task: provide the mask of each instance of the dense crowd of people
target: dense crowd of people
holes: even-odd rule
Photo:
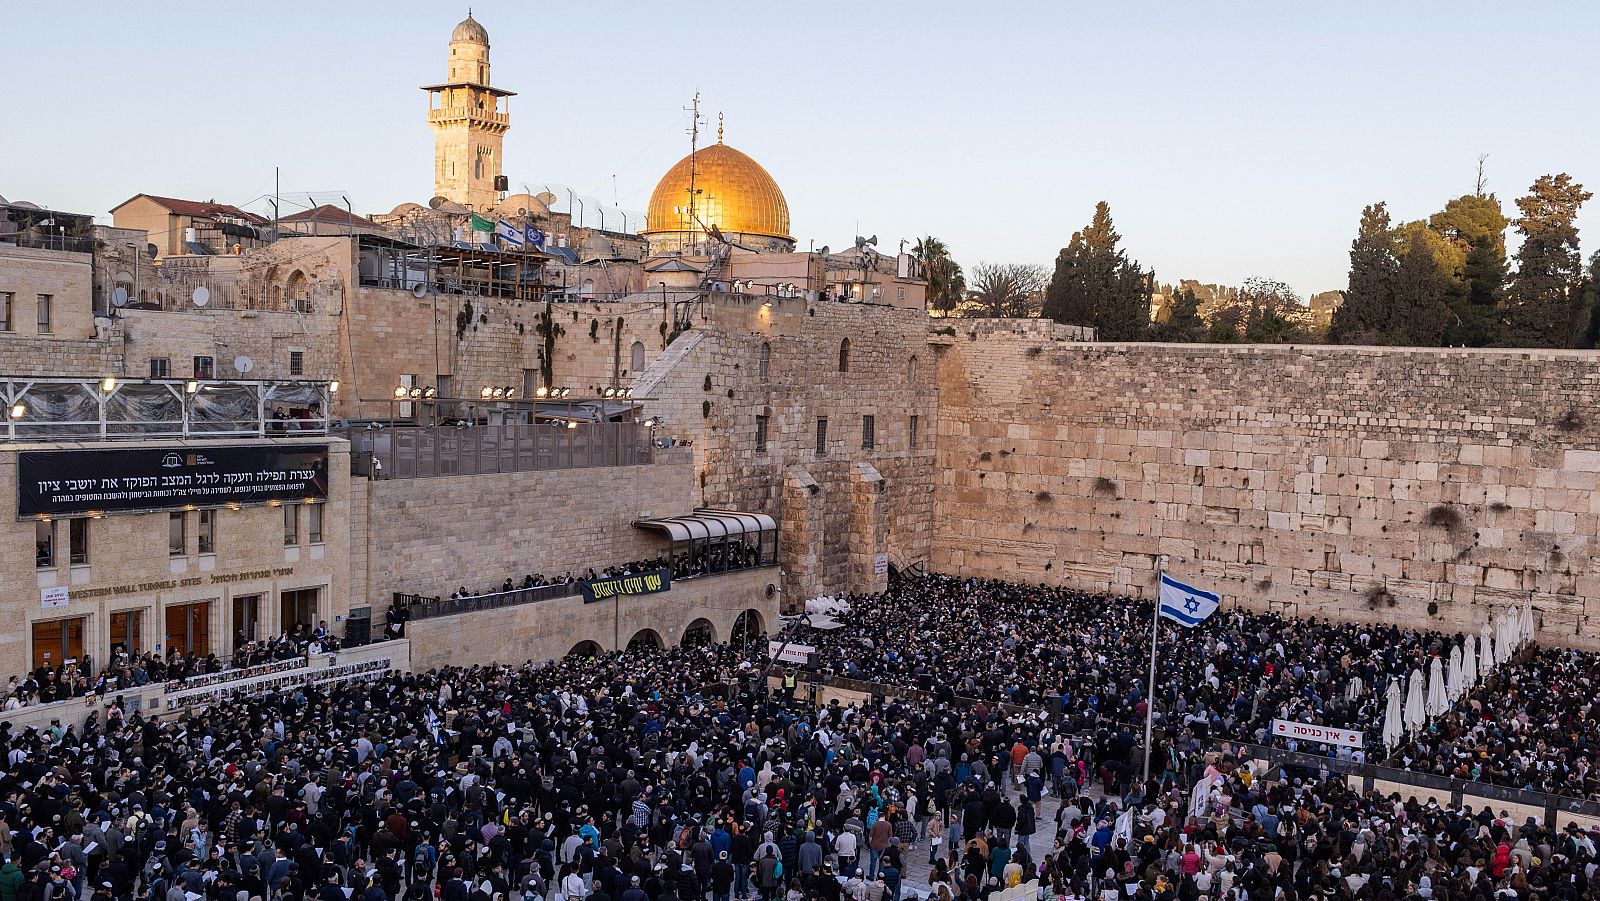
[[[813,641],[815,666],[927,689],[925,697],[816,706],[796,690],[769,691],[765,647],[640,648],[538,664],[460,667],[312,686],[188,709],[166,720],[111,704],[80,728],[0,729],[0,901],[735,901],[904,901],[980,901],[1038,879],[1037,898],[1166,901],[1262,899],[1565,899],[1597,895],[1596,834],[1512,821],[1503,811],[1449,807],[1448,799],[1363,794],[1320,772],[1255,773],[1207,739],[1254,734],[1263,715],[1328,716],[1362,727],[1371,705],[1345,699],[1350,678],[1379,682],[1449,639],[1387,627],[1366,629],[1222,612],[1204,627],[1172,637],[1188,650],[1163,657],[1161,742],[1146,782],[1137,737],[1145,699],[1127,668],[1149,626],[1108,599],[1040,588],[933,578],[898,585],[890,595],[857,600],[844,628]],[[1537,657],[1552,688],[1530,688],[1521,701],[1480,702],[1461,732],[1521,715],[1512,747],[1553,719],[1582,748],[1593,693],[1585,656],[1549,651]],[[1099,627],[1071,629],[1078,618],[1104,620]]]
[[[275,638],[259,641],[240,635],[235,637],[233,654],[222,657],[214,653],[202,656],[188,655],[175,647],[164,654],[149,651],[130,653],[124,645],[113,646],[110,662],[97,670],[90,654],[38,668],[10,679],[7,695],[0,708],[8,710],[136,688],[153,683],[180,683],[193,677],[339,650],[342,641],[331,634],[325,621],[320,621],[315,627],[299,622]]]
[[[1600,748],[1600,655],[1571,649],[1544,648],[1493,674],[1485,684],[1401,747],[1396,755],[1398,766],[1473,781],[1484,781],[1538,791],[1600,799],[1600,775],[1595,766]]]
[[[1149,662],[1151,605],[1147,602],[1056,588],[930,576],[855,604],[839,615],[840,628],[810,635],[806,642],[822,649],[809,666],[849,677],[1043,709],[1074,731],[1092,730],[1103,719],[1144,723]],[[1167,630],[1158,661],[1158,723],[1198,735],[1266,743],[1272,718],[1365,730],[1376,745],[1388,682],[1427,667],[1430,656],[1442,654],[1451,638],[1436,632],[1373,624],[1359,625],[1227,609],[1194,629]]]

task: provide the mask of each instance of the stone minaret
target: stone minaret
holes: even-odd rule
[[[435,135],[435,194],[469,206],[477,212],[492,209],[499,197],[494,181],[502,174],[502,139],[509,126],[508,98],[515,93],[490,86],[489,40],[486,30],[469,13],[468,17],[456,26],[451,37],[447,82],[422,88],[429,93],[428,121]]]

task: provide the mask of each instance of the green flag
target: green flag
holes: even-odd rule
[[[494,233],[495,227],[491,221],[474,213],[470,215],[470,221],[471,231],[480,232]]]

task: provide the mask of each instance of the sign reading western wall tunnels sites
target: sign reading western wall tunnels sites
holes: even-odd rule
[[[655,593],[670,590],[670,579],[668,570],[664,568],[657,570],[617,577],[581,581],[578,583],[586,603],[610,599],[626,595],[639,595]]]
[[[24,452],[18,455],[18,517],[106,512],[119,512],[261,503],[276,500],[326,499],[328,491],[328,446],[255,445],[251,446],[124,448],[92,450]]]

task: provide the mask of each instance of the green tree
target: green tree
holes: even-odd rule
[[[1025,318],[1038,316],[1046,280],[1045,267],[1032,264],[1000,264],[979,262],[974,268],[969,296],[977,308],[970,314],[992,318]]]
[[[1587,324],[1579,346],[1592,349],[1600,346],[1600,250],[1591,256],[1583,293],[1583,318]]]
[[[1106,202],[1100,201],[1088,226],[1072,235],[1068,245],[1059,252],[1045,297],[1044,315],[1058,322],[1095,327],[1100,340],[1126,341],[1144,338],[1149,328],[1153,279],[1127,258],[1118,247],[1120,236],[1116,231]]]
[[[1191,287],[1183,287],[1175,292],[1171,310],[1167,318],[1152,327],[1151,340],[1178,343],[1197,343],[1206,340],[1208,326],[1199,315],[1200,300]]]
[[[1243,284],[1240,291],[1238,308],[1243,312],[1243,340],[1248,343],[1301,343],[1309,340],[1303,322],[1306,317],[1305,306],[1296,292],[1284,282],[1253,276]]]
[[[928,307],[947,316],[955,309],[966,293],[965,277],[961,266],[952,259],[944,242],[932,236],[927,236],[916,241],[912,253],[922,264],[928,283]]]
[[[1499,326],[1499,308],[1503,301],[1508,269],[1505,242],[1505,230],[1509,224],[1496,197],[1492,194],[1474,193],[1451,200],[1442,211],[1430,218],[1429,226],[1465,253],[1459,274],[1460,289],[1451,294],[1451,308],[1455,316],[1447,326],[1443,341],[1447,345],[1486,346],[1494,342]]]
[[[1411,230],[1409,244],[1394,281],[1393,302],[1385,335],[1386,343],[1408,346],[1440,346],[1455,315],[1450,305],[1451,285],[1449,278],[1441,268],[1433,239],[1437,234],[1426,228]]]
[[[1592,195],[1565,173],[1541,176],[1530,188],[1529,193],[1515,201],[1520,213],[1515,226],[1524,239],[1516,255],[1517,269],[1508,287],[1503,304],[1506,328],[1498,343],[1526,347],[1563,347],[1572,345],[1578,337],[1583,269],[1575,221],[1580,208]]]
[[[1363,208],[1357,235],[1351,244],[1348,283],[1344,301],[1334,315],[1327,339],[1330,343],[1346,344],[1379,343],[1387,331],[1393,299],[1394,283],[1399,267],[1390,217],[1385,203],[1381,202]]]

